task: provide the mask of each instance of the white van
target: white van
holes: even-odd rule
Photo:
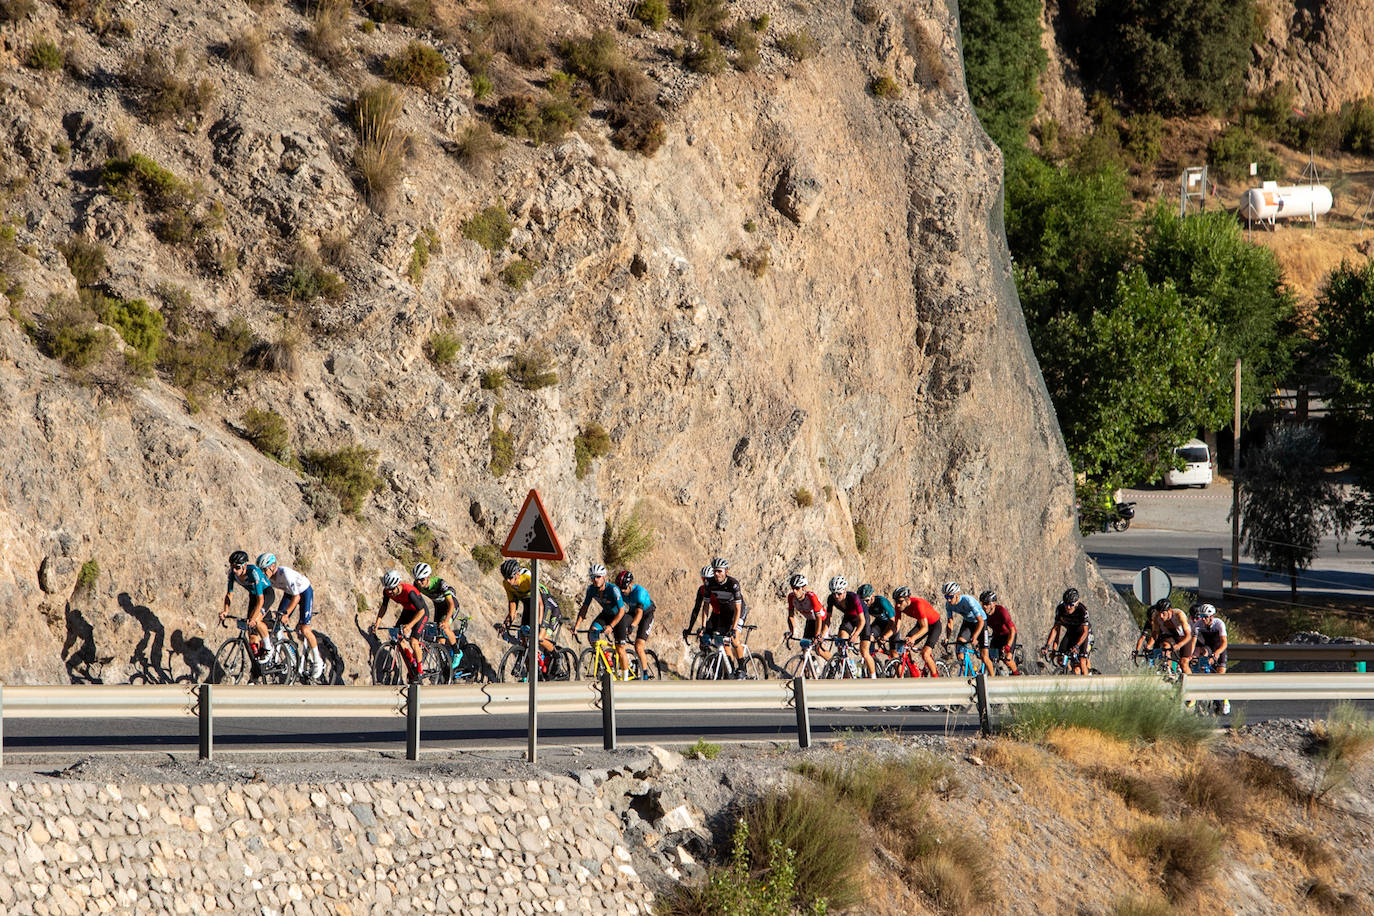
[[[1202,440],[1192,439],[1174,450],[1175,456],[1185,464],[1182,469],[1170,469],[1164,474],[1163,482],[1166,487],[1196,486],[1206,488],[1213,482],[1213,461],[1207,446]]]

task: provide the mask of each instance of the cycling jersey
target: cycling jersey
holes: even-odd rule
[[[594,600],[600,605],[601,610],[597,618],[598,622],[603,620],[608,624],[614,618],[617,612],[624,609],[625,605],[621,592],[614,584],[607,582],[602,588],[598,589],[595,584],[588,585],[583,602],[579,611],[579,618],[585,616],[587,609]]]
[[[400,607],[397,620],[399,625],[408,625],[417,617],[427,616],[428,609],[420,592],[409,583],[403,582],[398,587],[400,594],[394,597],[384,591],[381,606],[378,613],[379,618],[384,615],[389,603],[393,601]]]
[[[631,611],[638,609],[647,612],[655,606],[647,590],[643,585],[635,584],[622,593],[624,603]]]
[[[227,594],[232,593],[236,581],[251,597],[262,596],[271,588],[271,583],[259,567],[253,564],[248,564],[242,573],[237,575],[230,571],[227,586]]]
[[[705,587],[710,595],[717,614],[723,617],[727,624],[734,616],[737,603],[739,607],[739,619],[742,623],[746,612],[740,584],[736,578],[727,575],[724,581],[718,581],[714,576],[706,582]]]
[[[868,606],[868,612],[871,618],[890,622],[895,621],[896,617],[895,609],[889,599],[881,595],[873,597]]]
[[[808,590],[799,598],[792,592],[788,592],[787,603],[789,616],[799,615],[808,621],[824,621],[827,615],[825,607],[821,603],[819,599],[813,591]]]
[[[1069,608],[1062,602],[1056,606],[1053,625],[1070,630],[1078,630],[1089,625],[1089,611],[1081,601]]]
[[[507,580],[503,580],[502,584],[509,603],[528,600],[532,586],[532,577],[530,571],[526,569],[521,569],[514,586]]]
[[[422,584],[417,586],[417,590],[432,601],[437,622],[441,622],[451,613],[456,614],[460,607],[454,590],[445,580],[437,576],[431,576]],[[452,609],[450,610],[447,599],[452,598]]]
[[[1227,635],[1225,623],[1218,617],[1214,617],[1209,621],[1194,621],[1194,633],[1199,643],[1204,644],[1214,650],[1218,648]]]
[[[313,617],[313,589],[308,578],[297,571],[284,566],[278,565],[270,580],[271,585],[281,593],[277,610],[279,614],[285,611],[294,596],[301,596],[298,604],[301,614],[300,621],[308,625]]]
[[[1013,626],[1012,616],[1004,605],[996,604],[987,614],[987,626],[992,632],[993,636],[1003,640],[1011,637]]]
[[[922,620],[929,626],[939,623],[942,619],[938,610],[929,602],[925,599],[920,597],[912,597],[907,605],[900,611],[900,615]]]
[[[699,612],[704,609],[706,618],[715,617],[719,612],[718,604],[715,597],[704,583],[698,588],[690,619],[695,620]]]
[[[856,593],[851,591],[838,600],[833,593],[828,596],[826,604],[827,613],[832,619],[836,615],[840,616],[839,630],[849,633],[851,638],[863,640],[867,638],[868,620],[867,610]]]
[[[964,594],[955,602],[946,602],[946,616],[951,619],[956,615],[962,616],[967,624],[971,624],[974,620],[981,619],[986,620],[987,615],[982,605],[970,595]]]

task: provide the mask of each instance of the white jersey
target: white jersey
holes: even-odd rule
[[[283,592],[287,595],[293,596],[301,594],[311,587],[309,579],[304,575],[297,571],[279,564],[270,578],[273,587]]]
[[[1193,620],[1194,632],[1198,640],[1208,645],[1219,646],[1222,639],[1226,637],[1226,626],[1220,617],[1215,616],[1208,620]]]

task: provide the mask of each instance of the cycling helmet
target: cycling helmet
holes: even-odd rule
[[[1167,598],[1161,598],[1152,605],[1152,610],[1158,613],[1162,613],[1170,610],[1171,608],[1170,600]]]
[[[617,587],[623,590],[628,588],[634,581],[634,576],[629,570],[622,570],[615,576],[615,583]]]
[[[424,581],[429,579],[432,574],[432,569],[430,565],[421,561],[413,567],[412,574],[414,579],[418,581]]]
[[[871,584],[864,584],[859,587],[858,592],[859,597],[864,600],[867,600],[873,597],[875,590]]]
[[[842,576],[834,576],[829,581],[828,585],[830,593],[838,593],[845,592],[848,587],[847,580]]]
[[[1075,588],[1067,588],[1062,595],[1062,602],[1067,605],[1076,604],[1079,600],[1079,591]]]
[[[590,578],[603,577],[607,575],[607,570],[605,566],[600,564],[592,564],[587,571]]]
[[[503,579],[510,579],[515,577],[520,569],[520,563],[515,559],[507,559],[500,565],[500,574]]]
[[[228,563],[232,567],[247,565],[249,561],[249,557],[245,550],[236,550],[230,554]]]
[[[1209,619],[1217,614],[1217,609],[1211,603],[1203,603],[1198,606],[1197,611],[1197,615],[1203,618]]]
[[[989,589],[981,593],[979,597],[979,603],[985,605],[996,604],[998,600],[997,594],[993,590]]]
[[[381,582],[384,588],[388,590],[398,588],[401,582],[401,576],[395,571],[389,571],[381,577]]]
[[[791,576],[789,580],[789,587],[793,589],[802,589],[808,587],[808,578],[804,575],[799,573]]]
[[[908,586],[899,586],[892,591],[892,598],[894,601],[898,601],[910,598],[911,592]]]
[[[708,579],[712,577],[714,573],[714,567],[709,565],[701,568],[700,573],[701,578]]]
[[[961,588],[957,582],[949,581],[944,584],[943,589],[943,594],[947,597],[953,597],[961,593]]]
[[[713,570],[729,570],[729,563],[727,559],[718,556],[713,558],[711,564]]]
[[[268,568],[277,564],[277,560],[274,554],[270,553],[263,553],[256,558],[255,565],[262,569]]]

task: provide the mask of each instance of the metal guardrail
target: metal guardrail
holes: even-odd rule
[[[3,760],[3,723],[5,719],[146,718],[198,718],[201,758],[212,758],[214,720],[231,718],[354,717],[406,719],[407,758],[418,758],[422,722],[426,719],[525,713],[528,707],[526,684],[385,687],[363,686],[306,687],[205,685],[185,686],[92,685],[0,686],[0,764]],[[539,692],[540,711],[555,713],[602,712],[604,747],[615,750],[617,711],[795,710],[800,747],[810,746],[809,714],[811,709],[865,707],[977,707],[983,732],[989,732],[991,708],[1055,696],[1102,697],[1153,675],[910,679],[878,680],[650,681],[619,683],[610,680],[542,683]],[[1360,673],[1323,673],[1183,675],[1177,690],[1183,700],[1374,700],[1374,678]]]
[[[1349,662],[1374,661],[1374,645],[1354,644],[1320,644],[1316,645],[1287,643],[1289,644],[1230,644],[1226,647],[1229,660],[1294,661]]]

